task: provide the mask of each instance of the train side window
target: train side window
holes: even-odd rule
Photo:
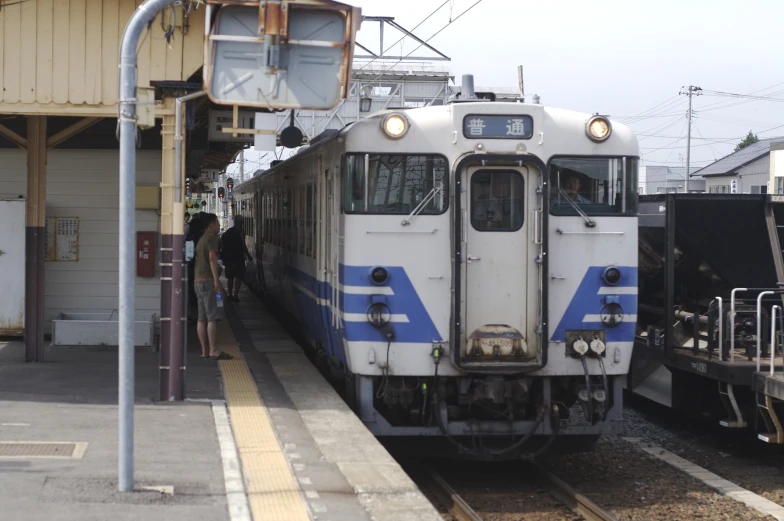
[[[307,243],[306,254],[310,257],[314,257],[313,248],[314,220],[314,192],[313,185],[309,184],[306,189],[306,231]]]
[[[305,209],[307,202],[304,185],[298,188],[298,197],[300,202],[299,207],[299,212],[297,217],[298,223],[297,221],[298,249],[298,254],[305,255]]]
[[[477,172],[472,175],[470,183],[471,197],[471,224],[477,231],[517,231],[522,227],[524,219],[524,180],[521,174],[515,171],[505,171],[487,170]]]
[[[374,154],[350,154],[345,157],[344,164],[343,209],[347,213],[388,214],[411,214],[416,208],[421,215],[437,215],[446,211],[448,204],[448,165],[445,157],[432,155]]]

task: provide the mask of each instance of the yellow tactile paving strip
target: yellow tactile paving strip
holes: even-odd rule
[[[251,374],[228,323],[224,320],[218,322],[218,349],[234,356],[234,360],[226,360],[218,362],[224,385],[224,392],[244,477],[251,513],[255,521],[306,521],[310,519],[304,500],[274,432],[266,408],[262,402]]]

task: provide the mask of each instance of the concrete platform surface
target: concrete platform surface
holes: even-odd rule
[[[0,342],[0,521],[122,521],[126,520],[207,521],[257,521],[307,519],[320,521],[441,521],[441,516],[381,444],[360,421],[266,308],[245,288],[239,304],[226,303],[225,318],[219,325],[219,347],[235,355],[235,360],[216,362],[199,358],[200,351],[194,330],[189,335],[187,393],[190,400],[183,403],[158,402],[158,354],[145,349],[136,351],[135,462],[135,493],[117,493],[117,348],[46,348],[46,363],[24,364],[22,342]],[[13,458],[15,449],[33,451]],[[48,451],[47,457],[30,457]],[[25,442],[23,447],[8,442]]]
[[[117,360],[116,349],[47,348],[45,363],[29,364],[23,363],[23,344],[19,342],[0,342],[0,442],[64,442],[87,443],[83,455],[77,459],[23,458],[0,458],[0,519],[11,521],[100,521],[113,520],[220,521],[229,519],[220,452],[212,409],[209,403],[155,404],[158,385],[158,353],[138,350],[135,419],[135,493],[129,494],[117,493],[117,463],[118,459]],[[188,380],[191,396],[222,399],[217,363],[198,359],[198,351],[189,351],[191,371]],[[143,490],[145,486],[162,487],[163,492]]]
[[[240,293],[241,303],[227,308],[227,318],[255,380],[279,441],[282,445],[314,519],[341,521],[442,521],[442,517],[387,451],[370,432],[313,365],[301,349],[246,287]]]

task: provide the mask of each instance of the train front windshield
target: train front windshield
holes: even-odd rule
[[[555,215],[579,215],[579,211],[591,215],[633,215],[637,214],[638,159],[625,157],[609,158],[561,157],[550,161],[550,203],[551,213]]]

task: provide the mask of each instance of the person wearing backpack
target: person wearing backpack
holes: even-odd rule
[[[239,303],[238,293],[245,274],[245,259],[252,260],[252,257],[248,250],[245,242],[244,217],[237,214],[234,218],[234,225],[221,235],[221,258],[224,264],[227,281],[228,299]]]

